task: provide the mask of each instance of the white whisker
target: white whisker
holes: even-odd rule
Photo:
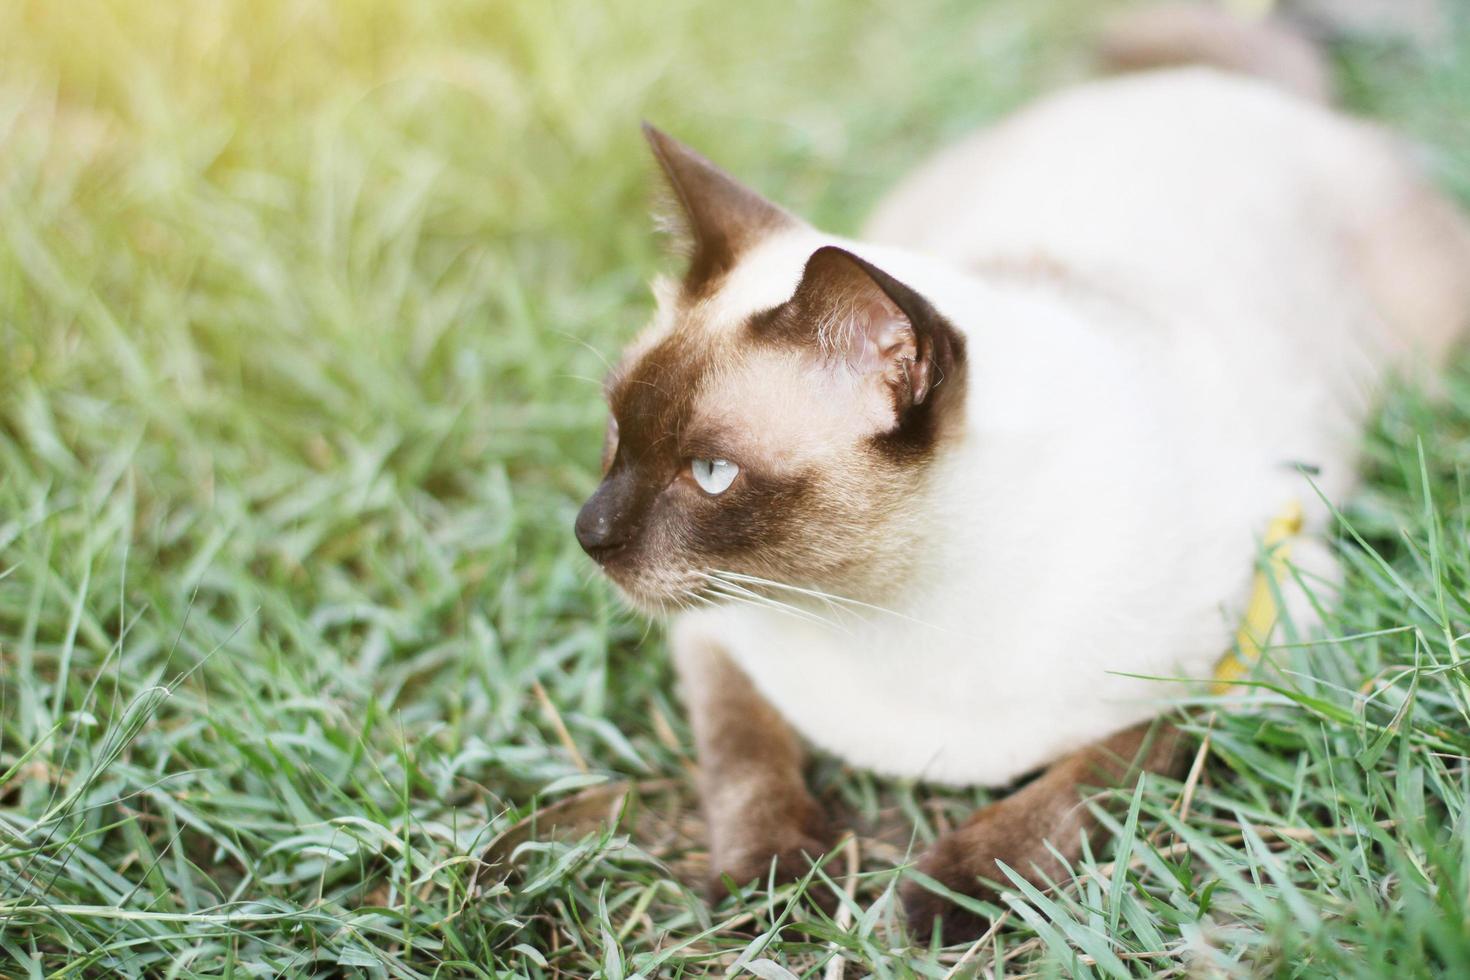
[[[707,580],[718,596],[757,607],[783,613],[814,624],[846,631],[840,624],[821,616],[810,610],[804,609],[745,588],[737,583],[725,581],[712,575],[706,575]]]
[[[715,569],[708,572],[724,581],[733,583],[737,582],[780,589],[821,600],[829,604],[838,603],[887,615],[940,632],[945,632],[942,628],[909,615],[864,601],[789,584],[756,576]]]
[[[597,348],[584,339],[562,330],[556,330],[555,332],[565,338],[568,339],[590,351],[593,355],[597,357],[607,371],[611,372],[614,368],[606,356]]]

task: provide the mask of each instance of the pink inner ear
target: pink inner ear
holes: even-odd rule
[[[830,364],[843,366],[859,378],[887,389],[895,405],[901,410],[923,401],[928,391],[928,363],[920,360],[920,339],[910,318],[859,258],[834,246],[825,246],[811,254],[792,300],[797,322],[808,324],[820,354]]]
[[[886,296],[869,294],[855,300],[849,309],[848,323],[844,325],[847,363],[855,371],[862,374],[880,374],[888,381],[895,381],[903,375],[903,362],[915,360],[917,352],[916,338],[909,320]]]

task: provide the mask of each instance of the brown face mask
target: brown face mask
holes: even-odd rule
[[[774,235],[802,227],[794,219],[672,139],[650,129],[649,138],[681,206],[692,262],[659,335],[638,345],[607,383],[612,416],[604,457],[604,479],[579,513],[575,527],[579,542],[636,604],[657,610],[711,594],[710,574],[723,572],[856,594],[889,583],[914,546],[889,534],[904,515],[944,433],[958,424],[963,396],[964,341],[924,298],[861,258],[836,246],[821,246],[808,256],[790,299],[733,323],[710,323],[712,304],[747,251]]]

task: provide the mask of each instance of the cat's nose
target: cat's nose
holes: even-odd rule
[[[590,501],[581,510],[575,522],[575,531],[578,542],[588,555],[599,561],[611,551],[621,546],[621,542],[615,540],[611,523],[607,515],[596,510]]]
[[[577,540],[586,553],[596,561],[603,562],[627,544],[627,537],[621,520],[615,494],[604,484],[581,508],[574,526]]]

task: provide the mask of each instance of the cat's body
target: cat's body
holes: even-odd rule
[[[1392,228],[1402,214],[1444,224],[1430,197],[1381,134],[1258,82],[1199,68],[1094,83],[1049,101],[932,161],[880,205],[862,244],[842,243],[926,296],[966,336],[969,378],[965,433],[939,460],[919,500],[913,576],[867,598],[892,612],[815,606],[827,623],[742,605],[687,614],[674,635],[716,637],[798,730],[820,747],[884,774],[996,785],[1159,711],[1159,702],[1181,689],[1129,676],[1208,678],[1238,623],[1266,522],[1295,499],[1316,516],[1323,510],[1299,462],[1328,499],[1341,500],[1353,477],[1358,430],[1370,385],[1414,350],[1437,358],[1457,324],[1438,312],[1426,318],[1383,307],[1384,273],[1405,275],[1454,302],[1453,252],[1429,252]],[[790,296],[807,255],[832,238],[798,228],[751,253],[741,294],[754,310]],[[1368,267],[1386,249],[1397,262]]]
[[[679,616],[670,635],[700,755],[714,881],[800,872],[831,835],[802,778],[802,739],[882,774],[997,786],[1050,762],[1048,772],[938,840],[919,866],[951,889],[976,893],[1005,866],[1056,875],[1091,824],[1077,788],[1178,767],[1181,746],[1171,729],[1155,739],[1146,725],[1182,687],[1144,678],[1208,679],[1238,623],[1268,521],[1295,504],[1305,508],[1307,533],[1291,551],[1303,574],[1331,583],[1334,561],[1320,538],[1328,508],[1352,488],[1358,434],[1375,387],[1391,371],[1435,367],[1470,316],[1470,230],[1388,136],[1317,102],[1327,73],[1295,38],[1197,7],[1149,15],[1119,50],[1134,65],[1196,47],[1309,94],[1202,67],[1089,83],[1040,103],[923,165],[879,207],[860,243],[823,234],[755,194],[691,150],[653,130],[649,138],[679,203],[692,260],[683,281],[659,286],[659,313],[608,382],[612,411],[603,482],[577,518],[577,538],[633,600],[656,609],[706,604]],[[903,897],[918,927],[945,916],[950,937],[975,925],[912,882]]]

